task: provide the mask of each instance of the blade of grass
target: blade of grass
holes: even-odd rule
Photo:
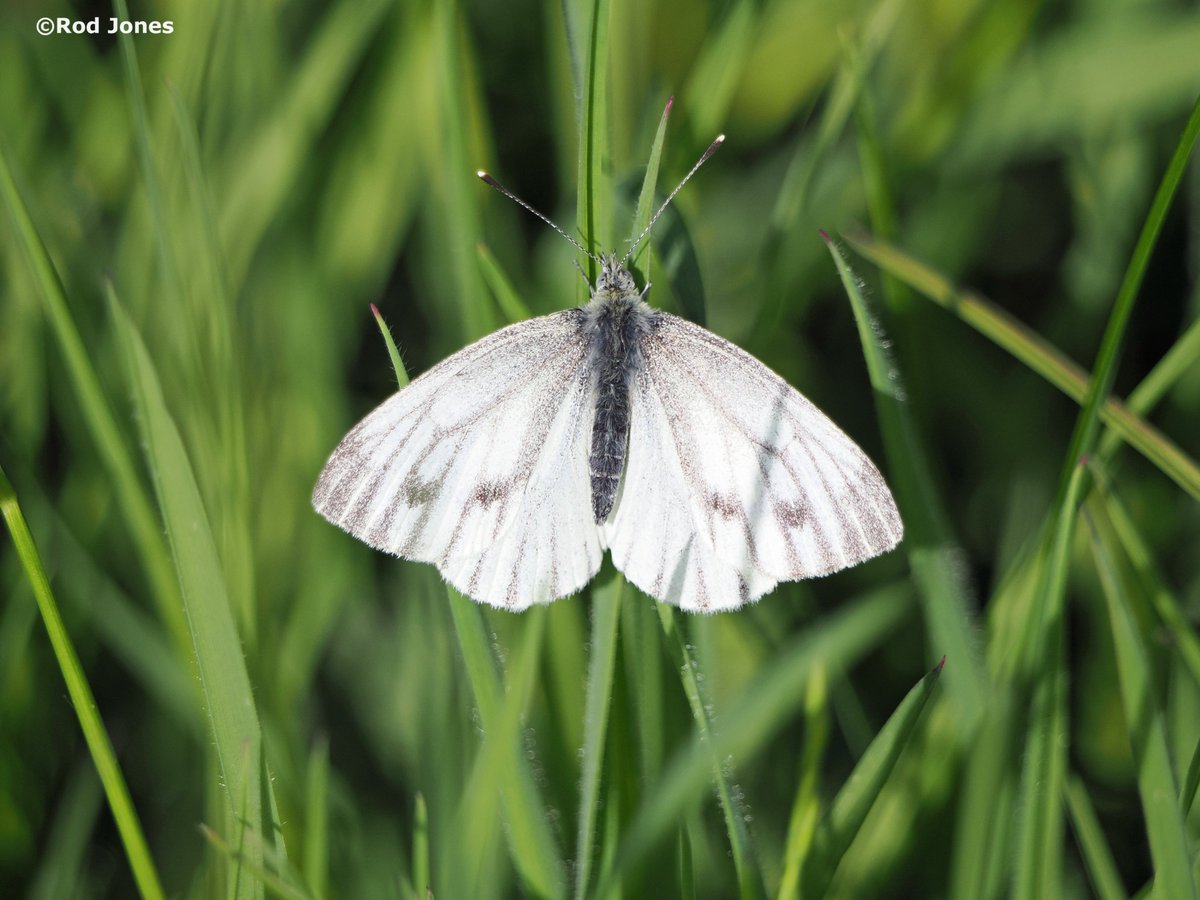
[[[636,240],[648,226],[652,215],[656,210],[656,188],[667,125],[674,101],[672,96],[665,105],[652,145],[635,212],[629,241]],[[638,264],[639,259],[649,245],[648,239],[639,246],[628,264],[631,269]],[[649,281],[649,265],[648,262],[643,271],[644,281]]]
[[[618,627],[624,591],[624,580],[616,575],[611,582],[592,594],[592,625],[586,697],[579,814],[577,830],[574,896],[579,900],[586,896],[595,849],[593,845],[596,813],[598,809],[601,785],[601,768],[603,760],[609,708],[612,697]]]
[[[1095,490],[1104,502],[1106,514],[1129,560],[1140,588],[1152,605],[1159,618],[1168,630],[1180,661],[1186,666],[1196,683],[1200,685],[1200,641],[1188,615],[1178,600],[1166,586],[1165,581],[1129,512],[1114,491],[1110,482],[1097,466]]]
[[[625,831],[613,862],[602,869],[594,897],[607,898],[620,873],[636,865],[650,848],[674,828],[683,813],[705,795],[712,778],[712,760],[738,756],[758,748],[774,730],[791,715],[802,700],[807,680],[818,666],[836,665],[843,671],[885,638],[910,611],[912,598],[907,586],[899,583],[844,606],[775,654],[771,663],[731,706],[708,743],[697,733],[673,758],[662,775],[649,789]]]
[[[1198,98],[1157,190],[1139,236],[1113,306],[1067,455],[1060,484],[1059,498],[1065,497],[1069,476],[1081,457],[1092,452],[1099,432],[1101,407],[1109,398],[1115,378],[1123,339],[1154,247],[1194,146],[1200,135],[1200,98]]]
[[[427,804],[422,793],[418,792],[415,799],[414,809],[413,856],[413,886],[418,897],[424,897],[432,888],[430,862]]]
[[[25,886],[24,900],[58,900],[65,897],[77,897],[86,893],[87,862],[103,801],[102,785],[96,775],[94,764],[90,758],[82,758],[72,767],[39,846],[37,871]]]
[[[808,209],[811,188],[816,174],[829,159],[829,152],[841,135],[863,92],[869,85],[867,77],[893,27],[904,0],[884,0],[873,8],[857,47],[844,40],[845,55],[836,71],[814,135],[812,129],[806,129],[797,140],[771,210],[764,244],[762,268],[768,279],[753,327],[754,340],[766,340],[780,325],[787,297],[794,293],[794,283],[797,273],[789,251],[789,236],[793,234]],[[876,195],[868,190],[869,203]],[[870,176],[870,169],[865,168],[864,175]]]
[[[737,3],[722,8],[724,16],[712,30],[711,36],[701,46],[701,52],[691,66],[691,74],[683,94],[694,137],[705,140],[720,130],[726,120],[748,57],[753,49],[757,27],[761,22],[762,8],[754,3]]]
[[[577,219],[585,247],[596,254],[599,241],[609,240],[612,233],[610,227],[612,190],[609,175],[610,170],[608,73],[609,49],[610,0],[593,0],[587,19],[586,46],[587,50],[583,84],[577,86],[579,124],[580,128],[578,170]],[[589,259],[586,264],[589,282],[594,284],[597,274],[594,260]],[[585,286],[580,285],[580,298],[584,299]]]
[[[677,619],[674,608],[660,602],[657,606],[664,635],[672,652],[696,726],[695,737],[712,751],[710,763],[723,815],[739,888],[739,896],[745,900],[765,896],[761,873],[756,864],[746,824],[747,815],[739,791],[734,788],[732,766],[717,747],[716,731],[711,709],[700,684],[699,665]]]
[[[1011,869],[1014,813],[1019,788],[1015,761],[1021,752],[1016,733],[1018,716],[1025,710],[1019,709],[1015,693],[1009,685],[1002,683],[994,686],[970,753],[966,757],[963,789],[957,804],[958,827],[950,870],[950,884],[947,896],[961,900],[1001,897]]]
[[[206,825],[200,824],[200,831],[205,840],[229,863],[237,869],[244,871],[250,880],[262,889],[269,890],[273,896],[291,900],[316,900],[315,896],[299,883],[295,875],[287,869],[286,860],[276,860],[283,875],[263,864],[263,848],[255,835],[248,836],[249,847],[233,846],[218,832]],[[236,897],[242,897],[239,891]]]
[[[906,528],[905,547],[925,604],[929,640],[937,652],[952,656],[956,663],[948,686],[955,700],[963,737],[968,737],[984,705],[986,675],[975,640],[969,593],[963,579],[962,552],[949,526],[949,516],[935,486],[932,468],[919,442],[905,398],[900,375],[888,353],[882,328],[868,307],[859,278],[850,269],[837,245],[822,232],[852,307],[863,348],[890,465],[890,473]]]
[[[845,236],[849,244],[862,255],[923,295],[947,309],[1022,362],[1076,402],[1084,402],[1088,389],[1089,375],[1049,343],[980,295],[957,287],[946,277],[895,247],[863,233],[852,233]],[[1101,419],[1125,441],[1193,497],[1200,501],[1200,466],[1176,445],[1117,400],[1109,397],[1100,409]]]
[[[330,760],[329,755],[329,738],[323,735],[315,741],[309,755],[305,787],[305,817],[303,869],[304,880],[310,892],[317,897],[328,896],[328,870],[330,853],[328,825],[329,785]]]
[[[481,220],[472,167],[468,163],[468,92],[464,83],[463,61],[471,55],[461,46],[464,33],[461,26],[459,4],[453,0],[447,0],[434,6],[440,78],[443,139],[440,146],[444,159],[433,168],[433,178],[444,209],[442,216],[446,233],[446,249],[455,296],[459,303],[462,324],[467,337],[473,340],[492,330],[495,325],[491,305],[487,303],[479,270],[471,258],[481,238]]]
[[[506,832],[516,865],[526,879],[526,888],[544,897],[559,896],[566,881],[561,857],[547,823],[534,778],[523,754],[519,753],[517,727],[523,703],[502,705],[503,691],[492,651],[488,644],[482,614],[476,604],[447,585],[451,614],[485,735],[493,735],[491,755],[484,765],[493,765],[499,773],[489,784],[499,784],[509,826]],[[398,381],[405,383],[406,375],[390,331],[378,315],[377,321],[392,359]],[[540,647],[543,610],[533,610],[539,630],[528,629],[536,639],[533,646]],[[530,649],[520,657],[529,662],[527,681],[532,684],[533,659],[536,654]],[[491,819],[485,817],[483,821],[490,826]]]
[[[4,471],[0,467],[0,509],[27,577],[31,585],[57,661],[101,781],[137,885],[142,897],[158,900],[165,896],[127,787],[90,687],[62,618],[39,554],[14,491]]]
[[[1198,100],[1154,199],[1113,306],[1071,440],[1052,513],[1055,523],[1047,550],[1050,559],[1038,592],[1042,612],[1040,624],[1031,616],[1031,640],[1027,643],[1029,668],[1036,673],[1029,759],[1025,792],[1027,814],[1018,853],[1016,898],[1058,896],[1061,891],[1061,799],[1065,774],[1065,748],[1058,735],[1065,732],[1066,674],[1062,667],[1064,634],[1063,605],[1069,544],[1087,477],[1080,460],[1093,449],[1099,432],[1101,408],[1110,395],[1124,334],[1154,245],[1200,129],[1200,104]],[[1162,766],[1170,776],[1165,739],[1159,755],[1151,738],[1139,737],[1142,716],[1152,715],[1152,708],[1141,705],[1143,691],[1133,692],[1128,685],[1136,665],[1132,658],[1136,647],[1122,647],[1120,641],[1130,639],[1114,624],[1127,716],[1140,768],[1149,764],[1152,772],[1140,772],[1161,790]],[[1187,861],[1186,840],[1177,840],[1172,821],[1155,824],[1150,819],[1152,810],[1147,808],[1148,826],[1156,863],[1167,866],[1165,890],[1175,897],[1195,896],[1195,887]],[[1170,813],[1178,818],[1177,794],[1173,789],[1169,795]],[[1140,776],[1144,804],[1148,804],[1145,783]],[[1158,806],[1166,799],[1157,794]],[[1048,654],[1040,651],[1049,644]]]
[[[1033,681],[1022,777],[1016,865],[1013,874],[1013,896],[1019,900],[1061,896],[1061,879],[1063,828],[1062,803],[1066,770],[1066,751],[1068,728],[1066,718],[1067,674],[1064,662],[1064,603],[1071,540],[1076,520],[1076,511],[1086,485],[1085,468],[1080,463],[1070,475],[1063,505],[1041,553],[1045,556],[1035,594],[1034,611],[1022,643],[1025,651],[1022,672],[1028,672]]]
[[[231,595],[238,610],[243,634],[255,634],[260,613],[251,532],[253,500],[250,481],[241,360],[235,350],[235,305],[227,282],[216,211],[203,165],[199,133],[180,91],[172,83],[167,85],[180,151],[180,166],[196,213],[185,216],[192,229],[186,237],[188,252],[181,258],[177,236],[170,263],[190,287],[180,298],[190,307],[196,333],[207,338],[199,347],[198,364],[204,370],[206,391],[199,392],[217,428],[200,427],[199,432],[212,442],[212,457],[219,461],[219,469],[209,477],[218,479],[220,548]],[[129,35],[122,35],[133,62],[130,90],[142,94]],[[146,182],[150,185],[153,171],[146,123]],[[181,229],[178,214],[174,223],[163,221],[155,227]]]
[[[1190,814],[1198,787],[1200,787],[1200,741],[1198,741],[1188,766],[1180,799],[1181,807],[1186,817]]]
[[[770,223],[772,232],[782,233],[794,228],[801,213],[806,209],[813,178],[835,142],[843,133],[850,118],[861,105],[861,93],[868,84],[867,77],[892,31],[905,0],[882,0],[871,11],[856,47],[844,40],[845,59],[836,71],[811,149],[808,142],[799,142],[772,211]]]
[[[1077,776],[1072,775],[1068,778],[1065,797],[1067,806],[1089,878],[1098,900],[1123,900],[1127,897],[1120,876],[1085,786]]]
[[[502,699],[504,694],[493,653],[489,646],[482,613],[475,602],[447,586],[451,612],[484,735],[493,735],[498,771],[495,779],[484,784],[498,784],[508,826],[506,833],[514,862],[524,879],[526,889],[540,897],[556,897],[561,895],[566,882],[562,858],[548,825],[543,804],[531,770],[517,743],[518,734],[511,728],[505,730],[505,709]],[[508,721],[518,718],[510,713]]]
[[[117,503],[129,528],[160,616],[181,655],[187,655],[190,641],[168,550],[162,536],[158,518],[138,475],[134,459],[122,435],[70,312],[61,281],[47,251],[18,192],[5,154],[0,150],[0,191],[16,232],[17,239],[42,298],[51,327],[59,346],[83,417],[103,464],[109,475]]]
[[[806,687],[804,744],[800,759],[798,786],[791,813],[783,860],[783,872],[776,898],[782,900],[799,896],[801,875],[810,852],[822,809],[820,793],[821,764],[828,742],[830,727],[830,718],[827,676],[824,667],[817,667],[813,672]]]
[[[64,520],[34,484],[24,491],[25,505],[35,526],[47,522],[53,537],[47,553],[59,563],[55,578],[70,614],[81,617],[150,696],[180,725],[198,739],[204,739],[204,719],[197,707],[198,694],[191,682],[192,674],[174,653],[160,622],[144,609],[101,569]]]
[[[142,173],[142,178],[150,208],[159,265],[169,299],[179,300],[183,298],[180,275],[169,241],[169,219],[151,144],[150,128],[132,34],[120,33],[117,39],[126,81],[126,95],[130,108],[134,141]],[[129,21],[129,13],[125,0],[114,0],[113,9],[120,21]]]
[[[477,246],[478,256],[481,272],[507,322],[511,323],[525,320],[533,316],[529,309],[515,289],[486,244],[480,242]]]
[[[1152,674],[1147,652],[1127,604],[1124,585],[1130,582],[1120,573],[1123,567],[1116,548],[1118,541],[1101,502],[1092,500],[1083,514],[1091,535],[1091,543],[1108,609],[1117,659],[1118,674],[1126,725],[1137,771],[1139,791],[1155,874],[1155,889],[1157,896],[1174,900],[1188,900],[1197,896],[1188,837],[1171,760],[1165,724],[1155,696]]]
[[[1191,369],[1200,354],[1200,320],[1195,320],[1139,384],[1130,393],[1125,402],[1126,407],[1136,416],[1145,417],[1152,411],[1174,383]],[[1106,432],[1101,441],[1099,454],[1102,460],[1109,460],[1120,442],[1119,437],[1113,430]]]
[[[681,900],[695,900],[696,895],[695,886],[695,875],[690,835],[686,821],[680,824],[678,832],[678,856],[680,892]]]
[[[1066,673],[1062,664],[1063,636],[1061,622],[1044,638],[1045,667],[1034,687],[1029,706],[1029,720],[1019,801],[1020,805],[1015,867],[1012,871],[1012,896],[1018,900],[1037,900],[1041,898],[1062,896],[1062,793],[1066,767]]]
[[[262,777],[265,767],[261,732],[254,695],[224,581],[215,542],[191,466],[175,423],[166,407],[156,371],[135,327],[120,305],[110,283],[108,293],[112,317],[128,368],[149,464],[172,551],[193,644],[229,819],[260,839],[249,845],[248,866],[239,870],[239,896],[261,897],[262,885],[248,873],[262,868],[262,840],[275,836],[275,825],[264,829],[263,802],[267,797],[269,810],[275,806],[270,781]],[[252,763],[243,769],[236,763],[245,752]],[[244,809],[239,809],[241,797],[245,798]]]
[[[224,201],[220,211],[219,230],[225,250],[230,284],[241,285],[262,238],[285,203],[290,201],[295,184],[312,155],[313,145],[324,135],[329,120],[344,103],[343,90],[363,57],[363,47],[378,33],[379,21],[392,5],[382,0],[369,0],[349,6],[333,5],[313,31],[307,49],[285,82],[286,92],[270,109],[270,114],[247,131],[247,137],[223,155],[214,177]]]
[[[812,897],[823,896],[840,863],[892,773],[901,753],[909,741],[942,671],[945,657],[912,689],[889,718],[834,799],[827,814],[816,832],[811,853],[807,858],[802,878],[803,896]]]
[[[409,381],[405,367],[396,344],[378,308],[372,302],[370,309],[385,343],[391,364],[397,379],[398,388],[404,388]]]
[[[868,81],[861,88],[855,108],[856,136],[868,211],[874,233],[888,240],[893,239],[898,229],[898,217],[890,181],[885,149],[878,132],[878,116],[875,104],[875,92]],[[888,307],[893,310],[899,310],[909,302],[909,291],[889,273],[883,271],[881,281],[882,294]]]
[[[652,602],[636,595],[622,604],[620,640],[624,659],[624,680],[630,687],[629,696],[631,727],[637,743],[640,783],[650,783],[657,779],[661,770],[667,742],[665,661],[659,637],[660,625]]]

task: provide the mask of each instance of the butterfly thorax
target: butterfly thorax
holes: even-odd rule
[[[582,322],[591,358],[597,397],[589,459],[594,519],[599,524],[606,520],[615,502],[624,466],[628,443],[630,419],[630,385],[641,365],[643,339],[654,330],[659,314],[644,303],[631,275],[613,254],[605,257]]]

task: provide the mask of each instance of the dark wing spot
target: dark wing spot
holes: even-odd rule
[[[496,502],[505,498],[509,492],[509,485],[496,482],[484,482],[477,485],[471,496],[471,501],[475,504],[486,508]]]
[[[415,508],[431,502],[439,495],[440,484],[430,481],[424,481],[412,476],[405,480],[402,487],[405,505],[411,508]]]
[[[729,520],[740,518],[742,514],[742,507],[735,495],[724,495],[714,492],[708,496],[708,505],[723,518]]]
[[[788,528],[799,528],[805,525],[811,517],[811,509],[801,500],[775,504],[775,514],[779,523]]]

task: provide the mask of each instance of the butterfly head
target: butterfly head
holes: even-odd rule
[[[601,270],[594,287],[593,294],[594,299],[604,299],[608,297],[621,297],[638,294],[635,281],[616,253],[606,254],[601,259]]]

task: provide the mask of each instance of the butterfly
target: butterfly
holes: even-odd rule
[[[764,596],[780,582],[821,576],[859,563],[895,547],[903,535],[902,522],[884,478],[862,450],[814,405],[757,359],[706,329],[648,305],[625,264],[678,190],[722,142],[720,137],[669,196],[624,258],[593,255],[551,221],[482,172],[480,177],[544,220],[600,266],[588,304],[510,325],[465,347],[408,384],[363,419],[338,444],[320,475],[311,498],[320,515],[376,549],[433,565],[456,589],[480,602],[515,611],[576,593],[596,575],[607,549],[616,568],[643,593],[688,611],[712,612],[737,608]]]

